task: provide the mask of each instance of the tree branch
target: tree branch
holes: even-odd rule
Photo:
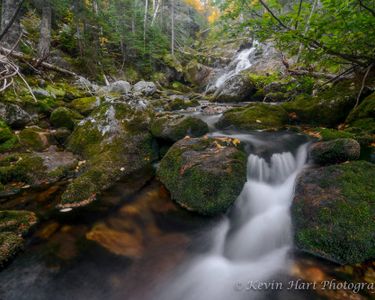
[[[364,4],[362,0],[357,0],[359,1],[359,5],[363,8],[370,12],[373,16],[374,18],[375,16],[375,10],[372,9]]]
[[[284,29],[291,30],[291,29],[282,22],[273,12],[265,3],[263,0],[259,0],[262,5],[271,15],[280,25],[280,26],[284,28]]]
[[[362,94],[363,90],[365,86],[366,80],[370,71],[373,66],[373,63],[371,63],[368,67],[364,76],[362,82],[361,88],[357,97],[356,103],[354,107],[355,109],[358,106],[360,98]]]
[[[299,7],[296,21],[294,29],[297,30],[298,28],[299,23],[299,19],[301,12],[303,0],[300,0],[299,5]]]

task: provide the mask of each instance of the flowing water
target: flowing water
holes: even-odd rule
[[[234,58],[228,66],[224,69],[222,73],[215,81],[214,86],[215,88],[219,88],[224,82],[243,71],[251,67],[252,66],[252,62],[255,54],[259,45],[259,43],[255,41],[254,40],[252,47],[247,49],[244,49],[237,53]]]

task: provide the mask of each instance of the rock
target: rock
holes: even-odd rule
[[[163,115],[163,116],[154,120],[151,125],[151,132],[154,137],[175,142],[187,136],[194,137],[199,137],[205,134],[209,131],[207,124],[200,119],[188,116],[174,115]]]
[[[165,108],[165,110],[169,111],[173,111],[186,109],[190,107],[194,107],[199,106],[199,102],[196,100],[189,100],[187,97],[187,99],[184,97],[174,97],[177,95],[172,95],[170,98],[173,100],[167,104]]]
[[[35,89],[34,88],[33,93],[37,99],[48,99],[46,98],[54,97],[54,95],[52,95],[47,91],[43,89],[39,88],[40,89]]]
[[[101,89],[106,93],[112,93],[125,94],[130,92],[131,90],[131,84],[126,81],[117,81],[110,84],[110,85],[103,88]]]
[[[215,101],[220,102],[235,102],[250,101],[250,97],[254,94],[256,90],[254,84],[250,78],[246,73],[240,73],[226,80],[215,92],[213,97]]]
[[[19,251],[23,246],[23,240],[22,236],[26,235],[30,229],[37,221],[37,219],[34,213],[26,211],[0,211],[0,265],[4,264],[7,261]]]
[[[74,100],[70,103],[70,107],[75,110],[79,112],[81,114],[85,116],[89,115],[92,111],[100,105],[101,101],[100,97],[99,97],[91,96],[93,97],[89,97],[79,98]]]
[[[141,109],[137,109],[123,102],[114,102],[110,103],[104,103],[95,110],[85,119],[79,123],[68,140],[67,148],[83,157],[88,162],[78,178],[74,179],[63,194],[59,206],[61,208],[71,208],[86,205],[95,200],[96,195],[113,185],[119,180],[138,172],[145,170],[149,170],[148,175],[152,176],[152,163],[157,157],[157,153],[153,145],[153,140],[151,135],[148,131],[151,120],[151,113],[147,108]]]
[[[312,160],[316,163],[320,165],[334,164],[341,163],[346,161],[355,160],[359,159],[360,153],[360,144],[356,140],[348,138],[341,138],[330,141],[324,142],[319,142],[312,145],[310,149],[310,156]]]
[[[40,128],[36,126],[32,126],[24,129],[19,133],[19,142],[21,146],[28,150],[38,151],[42,151],[48,147],[53,141],[53,138],[51,134],[47,131]]]
[[[204,107],[202,111],[202,115],[210,116],[215,115],[221,114],[228,110],[228,109],[232,107],[226,106],[206,106],[208,107]]]
[[[324,258],[343,264],[354,264],[375,258],[374,220],[375,214],[373,203],[375,195],[375,181],[370,179],[375,178],[375,165],[364,161],[356,161],[343,164],[307,169],[300,175],[297,181],[295,195],[292,206],[292,218],[294,226],[296,246],[300,249]]]
[[[30,115],[24,110],[19,106],[15,104],[5,104],[0,102],[0,119],[2,119],[10,126],[16,128],[20,128],[25,126],[32,121],[32,119]]]
[[[173,199],[183,207],[189,210],[205,215],[213,215],[224,213],[233,203],[241,191],[246,180],[246,167],[247,155],[242,149],[239,140],[228,138],[186,138],[175,143],[169,150],[160,163],[158,171],[158,176],[160,180],[170,192]]]
[[[65,145],[65,144],[72,132],[72,131],[66,128],[62,127],[63,128],[59,128],[53,132],[53,136],[60,145]]]
[[[207,85],[212,74],[213,69],[209,67],[197,62],[196,60],[191,60],[185,68],[184,75],[185,79],[189,82],[198,87],[203,87]]]
[[[321,92],[318,92],[315,96],[303,95],[299,95],[289,102],[283,103],[282,106],[288,113],[295,114],[296,118],[295,118],[299,123],[327,127],[334,127],[341,123],[343,123],[347,117],[349,113],[354,107],[358,93],[358,88],[347,81],[343,81],[333,87]]]
[[[79,120],[83,118],[80,114],[69,109],[65,107],[59,107],[53,111],[50,117],[51,124],[55,127],[57,128],[64,127],[73,130],[75,126],[78,121]]]
[[[155,83],[152,82],[140,81],[133,86],[133,90],[134,92],[143,94],[145,96],[151,96],[156,92],[157,88],[155,84]]]
[[[255,130],[262,129],[275,130],[280,129],[284,127],[288,124],[289,120],[288,114],[281,106],[265,104],[261,103],[253,103],[255,104],[250,104],[244,107],[236,108],[226,111],[216,124],[216,127],[220,129],[224,129],[232,127],[242,130]]]
[[[56,147],[50,147],[47,151],[38,153],[16,153],[5,156],[0,159],[0,183],[4,185],[4,189],[12,188],[12,184],[20,185],[37,186],[54,182],[66,176],[75,169],[78,160],[70,153],[62,151],[57,151]],[[66,155],[70,159],[65,159]]]
[[[375,134],[375,92],[362,101],[360,105],[353,110],[351,112],[347,118],[346,122],[350,127],[359,129],[372,134]]]

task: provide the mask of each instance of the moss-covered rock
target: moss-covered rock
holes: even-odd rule
[[[200,87],[206,86],[213,71],[213,69],[209,67],[197,62],[196,60],[192,60],[187,64],[185,68],[184,73],[185,80],[191,83],[195,86]]]
[[[347,118],[346,123],[351,127],[358,128],[362,130],[370,133],[375,135],[375,92],[373,94],[364,99],[360,105],[353,110],[351,112]]]
[[[0,102],[0,119],[1,119],[6,122],[6,124],[13,128],[21,128],[26,125],[32,121],[32,119],[29,113],[24,110],[20,105],[11,103],[4,103]]]
[[[348,115],[355,105],[358,92],[357,88],[354,84],[344,81],[326,90],[320,92],[313,96],[305,95],[300,95],[294,98],[292,101],[282,104],[282,107],[289,113],[295,115],[295,119],[302,124],[317,125],[319,126],[334,127],[339,124],[344,122]]]
[[[71,108],[77,111],[81,114],[86,116],[89,114],[96,108],[100,105],[101,101],[102,100],[98,97],[92,96],[93,97],[88,97],[80,98],[73,100],[70,105]]]
[[[221,102],[235,102],[250,101],[251,96],[256,92],[255,83],[251,79],[246,73],[240,73],[228,79],[218,88],[214,94],[214,101]]]
[[[17,137],[8,126],[4,122],[0,120],[0,153],[6,152],[14,148],[14,146],[18,143],[18,139]]]
[[[148,133],[149,125],[151,120],[150,111],[137,109],[123,102],[104,103],[84,120],[80,122],[70,137],[67,146],[74,152],[81,155],[88,161],[86,166],[80,176],[72,182],[62,196],[60,207],[75,207],[85,205],[94,200],[96,195],[108,188],[117,181],[136,172],[148,168],[151,170],[151,163],[158,157],[153,145],[152,135]]]
[[[52,141],[52,137],[49,132],[42,129],[36,126],[32,126],[34,127],[29,127],[22,130],[19,134],[19,141],[20,145],[26,149],[31,150],[38,151],[42,151],[47,148]]]
[[[334,164],[352,160],[357,160],[360,156],[360,144],[356,140],[347,138],[342,138],[324,142],[320,142],[313,144],[310,148],[310,158],[316,163],[321,165]]]
[[[306,169],[298,178],[292,208],[292,219],[294,224],[296,245],[300,249],[343,264],[352,264],[362,262],[375,257],[375,248],[374,225],[375,212],[373,202],[375,198],[375,180],[368,180],[375,177],[375,165],[362,161],[356,161],[348,163],[323,167]]]
[[[184,97],[179,98],[177,97],[174,99],[165,106],[165,110],[170,111],[174,111],[186,109],[190,107],[195,107],[200,105],[198,101],[196,100],[189,100],[182,98]]]
[[[195,137],[199,137],[205,134],[209,131],[207,124],[200,119],[188,116],[174,115],[162,115],[162,117],[157,118],[152,122],[151,127],[151,132],[154,137],[174,142],[180,140],[186,136]]]
[[[233,127],[237,129],[244,130],[271,129],[272,130],[281,128],[288,124],[289,120],[288,114],[281,106],[265,104],[261,103],[254,103],[243,107],[231,109],[225,112],[219,120],[216,125],[217,128],[223,129]]]
[[[79,120],[83,118],[80,114],[65,107],[59,107],[53,111],[50,117],[51,124],[55,127],[57,128],[62,127],[68,128],[68,129],[72,130],[77,122]]]
[[[158,176],[160,180],[170,192],[173,199],[183,207],[189,210],[193,211],[206,215],[213,215],[225,212],[233,203],[241,191],[246,179],[246,165],[247,157],[245,153],[241,148],[239,140],[228,138],[188,138],[181,140],[173,145],[161,161],[158,171]]]
[[[23,247],[23,237],[37,221],[37,219],[34,213],[26,211],[0,211],[0,265],[1,265],[8,260],[13,256]]]

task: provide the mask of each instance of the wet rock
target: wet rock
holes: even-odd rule
[[[323,165],[341,163],[346,161],[355,160],[359,159],[360,153],[360,144],[356,140],[348,138],[341,138],[330,141],[324,142],[319,142],[312,145],[310,149],[310,156],[313,161],[318,164]]]
[[[245,153],[241,148],[239,140],[228,138],[205,138],[186,138],[174,144],[169,150],[162,160],[158,170],[158,176],[160,180],[170,192],[173,199],[183,207],[189,210],[205,215],[213,215],[224,213],[233,203],[241,191],[246,179],[246,165],[247,157]]]
[[[157,88],[155,84],[155,83],[152,82],[140,81],[133,86],[133,90],[134,92],[142,94],[146,96],[151,96],[156,92]]]
[[[260,129],[275,130],[280,129],[284,127],[288,124],[289,120],[288,114],[281,106],[265,104],[261,103],[254,103],[243,107],[231,109],[225,112],[216,125],[218,129],[234,128],[242,130],[255,130]]]
[[[75,129],[69,139],[67,147],[72,151],[82,156],[87,162],[86,166],[81,173],[67,188],[62,197],[60,205],[61,208],[76,207],[89,204],[95,199],[97,194],[108,188],[114,184],[119,180],[127,177],[136,172],[146,169],[152,174],[152,163],[157,157],[157,152],[153,145],[153,140],[151,135],[148,131],[151,120],[151,112],[146,108],[141,108],[137,109],[123,102],[114,102],[110,103],[104,103],[85,119],[80,122]]]
[[[210,116],[213,115],[221,114],[228,110],[228,109],[232,107],[226,106],[208,106],[203,108],[202,113],[204,115]]]
[[[169,98],[173,100],[171,101],[165,106],[165,110],[170,111],[174,111],[186,109],[190,107],[194,107],[199,106],[199,102],[196,100],[190,100],[188,99],[190,98],[173,95]]]
[[[20,128],[25,126],[32,121],[32,119],[30,115],[24,110],[19,106],[15,104],[5,104],[0,102],[0,119],[2,119],[10,126],[16,128]]]
[[[213,69],[198,62],[194,60],[190,62],[189,62],[187,66],[185,67],[184,76],[186,80],[196,86],[201,87],[205,86],[208,84],[210,77],[212,74]]]
[[[59,107],[53,111],[50,117],[51,124],[55,127],[57,128],[64,127],[73,130],[77,122],[83,118],[80,114],[76,112],[65,107]]]
[[[296,184],[295,195],[292,206],[292,218],[294,226],[296,245],[300,249],[324,258],[343,264],[351,264],[363,262],[375,256],[374,220],[375,214],[373,203],[375,192],[375,180],[368,180],[375,177],[375,165],[364,161],[356,161],[343,164],[307,169],[300,174]]]
[[[201,120],[197,118],[187,116],[173,115],[165,115],[165,114],[160,117],[156,117],[156,119],[152,122],[151,127],[151,131],[152,135],[158,138],[175,142],[187,136],[194,137],[199,137],[205,134],[209,131],[206,123]]]
[[[23,240],[22,236],[26,235],[30,229],[37,221],[37,219],[34,213],[26,211],[0,211],[0,265],[6,262],[20,250],[22,249],[24,240]]]
[[[235,102],[250,101],[250,97],[254,94],[256,90],[254,84],[250,78],[246,73],[241,73],[226,80],[215,92],[213,97],[215,101],[220,102]]]

